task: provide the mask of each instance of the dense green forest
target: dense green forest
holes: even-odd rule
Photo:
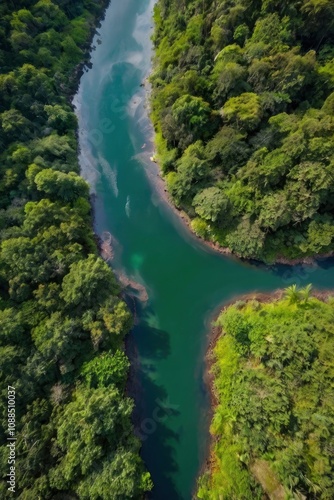
[[[290,259],[330,252],[334,246],[334,191],[333,168],[334,140],[334,4],[332,0],[158,0],[154,13],[155,66],[152,76],[152,116],[155,127],[158,159],[166,179],[169,192],[175,204],[191,216],[193,230],[200,236],[230,249],[240,256],[273,262],[278,256]]]
[[[108,499],[119,500],[139,498],[152,486],[139,455],[140,442],[134,435],[131,419],[133,403],[124,393],[129,363],[124,353],[123,340],[132,323],[132,317],[120,295],[120,289],[111,270],[99,256],[93,231],[88,186],[80,177],[77,157],[76,118],[69,103],[78,83],[79,63],[86,59],[92,33],[107,4],[107,0],[17,0],[0,2],[0,141],[1,145],[0,184],[0,325],[1,428],[0,467],[1,471],[0,498],[13,498],[9,488],[7,386],[15,387],[15,445],[15,498],[30,500],[57,498]],[[9,422],[14,422],[11,408]]]
[[[286,290],[282,298],[264,304],[256,300],[239,301],[225,309],[216,323],[223,332],[211,353],[212,358],[213,392],[216,402],[211,428],[214,439],[209,469],[200,477],[198,497],[202,499],[237,500],[262,499],[264,492],[271,498],[282,499],[334,499],[334,396],[333,392],[334,374],[334,297],[323,300],[310,296],[310,286],[300,290],[295,285]]]

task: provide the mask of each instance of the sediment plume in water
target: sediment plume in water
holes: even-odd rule
[[[115,275],[123,290],[128,296],[133,296],[142,302],[148,302],[148,294],[145,287],[131,277],[129,277],[122,271],[114,271]],[[113,237],[110,232],[104,231],[101,236],[101,243],[100,245],[102,258],[107,262],[111,262],[114,257],[114,248],[118,242]]]
[[[148,300],[148,295],[145,287],[141,284],[134,280],[130,278],[124,273],[118,271],[118,272],[115,273],[118,280],[121,285],[125,290],[127,294],[128,295],[132,295],[142,302],[147,302]]]
[[[101,257],[107,262],[109,262],[113,260],[114,256],[114,252],[112,242],[112,236],[110,232],[106,231],[104,231],[101,236],[101,243],[100,247],[101,251]]]

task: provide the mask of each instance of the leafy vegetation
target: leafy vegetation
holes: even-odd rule
[[[155,31],[153,38],[156,50],[154,71],[152,75],[152,116],[155,127],[158,157],[172,200],[193,218],[193,229],[200,236],[227,247],[240,256],[273,262],[277,257],[296,258],[332,251],[334,247],[333,167],[334,141],[334,26],[333,22],[334,8],[332,0],[297,0],[280,2],[273,0],[195,0],[189,1],[159,0],[154,9]]]
[[[265,492],[270,498],[294,499],[301,498],[330,499],[334,497],[334,401],[333,396],[334,364],[332,355],[334,347],[334,297],[329,297],[324,301],[310,296],[311,286],[301,290],[294,286],[287,288],[283,297],[268,303],[261,303],[256,300],[239,301],[227,308],[218,319],[217,325],[222,328],[222,333],[213,350],[213,390],[216,400],[211,428],[214,439],[210,467],[199,479],[198,497],[204,499],[233,499],[237,500],[262,499]]]
[[[107,4],[106,0],[17,0],[0,4],[0,142],[1,146],[0,181],[0,325],[1,428],[0,465],[1,473],[0,498],[11,498],[14,494],[8,490],[7,405],[7,386],[16,387],[16,497],[27,500],[58,498],[111,499],[142,498],[145,491],[151,489],[151,481],[139,456],[140,441],[134,436],[131,420],[133,402],[124,393],[129,362],[123,351],[123,339],[133,322],[125,303],[120,298],[120,289],[111,270],[99,256],[93,231],[88,186],[80,177],[77,159],[76,118],[69,103],[78,82],[78,63],[84,60],[94,26]]]

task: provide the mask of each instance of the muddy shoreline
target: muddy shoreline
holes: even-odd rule
[[[208,334],[206,351],[204,359],[205,363],[205,368],[203,377],[205,386],[209,395],[210,405],[209,411],[210,413],[210,427],[216,406],[218,405],[218,398],[214,389],[214,377],[212,373],[212,367],[215,362],[214,350],[219,338],[224,335],[222,328],[216,325],[219,316],[229,307],[239,301],[248,302],[252,300],[256,300],[261,303],[269,303],[281,300],[284,294],[284,289],[278,289],[274,291],[266,293],[254,292],[236,296],[232,299],[225,303],[214,312],[211,319],[211,328]],[[216,439],[209,430],[210,438],[207,447],[206,457],[197,476],[200,477],[205,471],[209,471],[213,465],[212,456],[213,447]],[[334,296],[334,290],[327,289],[323,290],[313,290],[310,296],[325,302],[329,297]]]

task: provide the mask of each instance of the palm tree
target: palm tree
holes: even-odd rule
[[[304,301],[304,304],[308,304],[307,303],[310,297],[310,295],[312,288],[312,284],[308,284],[307,286],[300,290],[300,294]]]
[[[285,288],[284,293],[285,297],[289,299],[289,303],[292,304],[296,304],[300,302],[301,298],[301,292],[298,288],[296,284],[294,284],[289,287]]]

